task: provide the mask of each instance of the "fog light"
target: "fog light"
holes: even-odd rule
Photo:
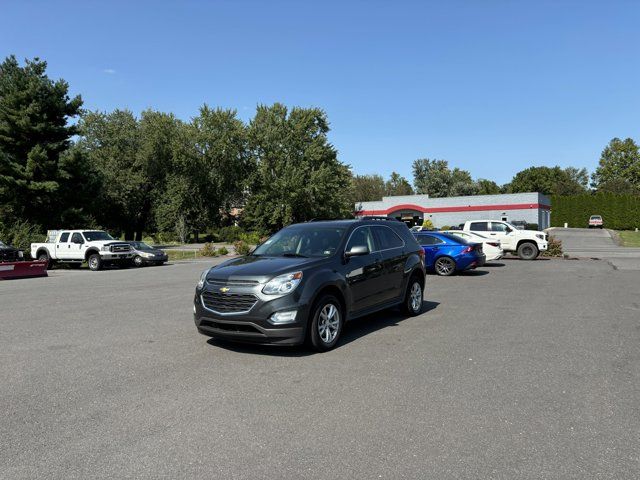
[[[270,323],[275,325],[291,323],[295,321],[297,313],[296,309],[289,311],[285,311],[277,312],[271,315],[268,320]]]

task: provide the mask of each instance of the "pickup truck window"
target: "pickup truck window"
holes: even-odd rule
[[[71,239],[72,243],[81,244],[85,243],[80,233],[73,233],[72,237]]]
[[[62,233],[59,239],[59,243],[66,243],[68,240],[69,236],[69,232],[66,232]]]
[[[491,231],[498,232],[505,232],[507,231],[507,227],[504,223],[492,222],[491,225]]]
[[[470,225],[470,230],[473,231],[487,231],[489,230],[488,226],[488,222],[472,222]]]

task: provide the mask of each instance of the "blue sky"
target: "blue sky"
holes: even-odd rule
[[[473,175],[505,183],[518,171],[533,165],[585,166],[592,172],[606,143],[614,136],[640,138],[640,2],[476,1],[405,2],[401,1],[225,1],[0,1],[0,57],[15,53],[19,59],[38,56],[48,61],[50,77],[66,79],[90,109],[128,108],[137,113],[149,107],[172,112],[185,120],[195,115],[201,103],[235,109],[243,119],[250,119],[257,104],[284,103],[290,106],[317,106],[327,111],[332,129],[330,137],[342,161],[351,165],[356,173],[379,173],[387,176],[393,169],[410,178],[412,160],[423,157],[448,159],[450,165],[469,170]]]

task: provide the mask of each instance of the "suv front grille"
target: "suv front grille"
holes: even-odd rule
[[[204,307],[217,313],[223,314],[248,312],[254,306],[257,301],[257,297],[252,294],[227,293],[204,291],[201,296]]]
[[[208,284],[216,286],[224,286],[228,285],[233,286],[251,286],[256,285],[260,282],[254,280],[234,279],[219,279],[211,278],[207,280]]]
[[[126,244],[115,244],[110,246],[111,253],[112,252],[118,253],[125,252],[129,252],[131,248],[130,245]]]

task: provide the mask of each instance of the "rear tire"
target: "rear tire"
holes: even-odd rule
[[[88,261],[88,265],[90,270],[93,271],[99,271],[102,267],[102,260],[99,254],[94,253],[90,255],[87,261]]]
[[[319,352],[323,352],[333,349],[336,345],[340,337],[344,325],[343,310],[340,302],[334,295],[323,295],[315,304],[313,311],[313,316],[310,325],[310,339],[312,347]]]
[[[520,259],[529,261],[537,258],[539,251],[537,247],[534,243],[528,242],[524,242],[517,248],[517,253]]]
[[[436,274],[440,276],[451,276],[455,272],[456,268],[456,263],[452,258],[448,257],[441,257],[436,260],[434,267]]]
[[[422,311],[424,289],[423,284],[417,275],[415,275],[410,278],[407,288],[403,305],[403,312],[410,316],[418,316]]]

